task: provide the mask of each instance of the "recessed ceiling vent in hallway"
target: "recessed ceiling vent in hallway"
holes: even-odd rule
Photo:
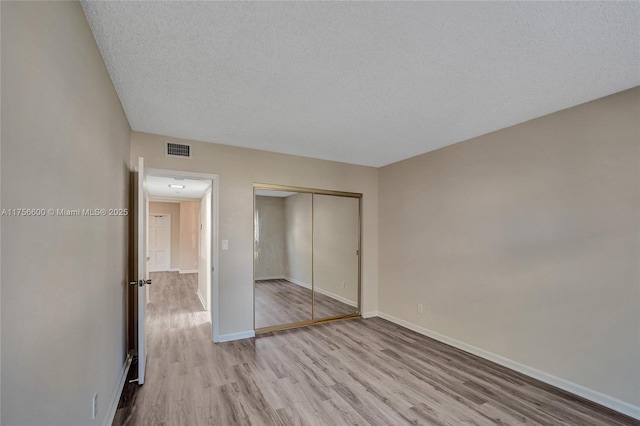
[[[180,144],[172,142],[166,141],[166,156],[185,158],[191,158],[191,154],[190,145],[186,144]]]

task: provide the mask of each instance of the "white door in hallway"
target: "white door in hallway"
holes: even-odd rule
[[[148,225],[148,253],[149,261],[148,266],[150,272],[166,271],[170,271],[171,247],[171,217],[167,214],[150,214]]]

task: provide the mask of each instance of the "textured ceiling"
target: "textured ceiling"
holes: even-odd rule
[[[639,85],[640,81],[640,2],[555,2],[380,2],[370,3],[340,2],[86,2],[82,5],[133,130],[171,136],[373,166],[384,165]]]
[[[146,177],[146,189],[148,194],[152,197],[172,198],[173,197],[184,198],[201,199],[209,188],[211,184],[210,181],[204,180],[180,179],[166,177],[152,176],[150,175]],[[171,188],[170,185],[180,185],[185,187],[183,188]]]

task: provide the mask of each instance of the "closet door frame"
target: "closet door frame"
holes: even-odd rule
[[[311,304],[312,312],[311,320],[259,328],[255,328],[255,309],[256,305],[255,297],[256,293],[255,282],[256,264],[255,254],[257,250],[255,236],[253,240],[253,321],[255,333],[258,334],[310,325],[340,320],[357,318],[361,317],[362,291],[362,193],[347,192],[285,185],[261,183],[253,183],[253,236],[255,232],[256,204],[256,190],[267,190],[306,193],[312,194],[311,215],[311,282],[312,300]],[[315,317],[315,303],[314,244],[314,194],[321,195],[327,195],[345,197],[358,199],[358,240],[357,244],[358,268],[357,291],[357,306],[355,312],[352,313],[317,319]]]

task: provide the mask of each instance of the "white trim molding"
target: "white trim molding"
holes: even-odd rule
[[[198,289],[196,293],[204,309],[204,310],[208,310],[206,304],[205,299],[200,293],[200,289]]]
[[[636,406],[613,397],[583,386],[555,376],[482,349],[447,336],[396,317],[379,311],[378,316],[389,321],[428,337],[508,368],[583,398],[631,417],[640,420],[640,406]]]
[[[255,332],[254,330],[250,330],[248,331],[240,332],[221,335],[219,335],[219,339],[218,342],[226,342],[238,340],[255,337]]]
[[[317,293],[325,295],[341,302],[350,306],[357,307],[357,303],[334,293],[318,288],[314,288]],[[289,277],[282,277],[282,278],[292,283],[307,289],[312,289],[311,285],[299,280]],[[260,278],[263,279],[269,279],[267,278]]]
[[[377,311],[371,311],[367,312],[363,312],[361,315],[362,318],[371,318],[379,316],[379,312]]]
[[[320,288],[315,288],[315,291],[318,293],[339,301],[342,303],[346,304],[353,307],[357,307],[357,303],[344,297]]]
[[[179,274],[185,274],[198,273],[198,270],[196,269],[192,269],[194,270],[179,270]]]
[[[104,419],[103,424],[104,426],[108,426],[112,425],[117,409],[118,404],[122,393],[131,364],[133,357],[129,354],[126,359],[121,371],[120,379],[118,384],[113,394]]]
[[[313,287],[311,285],[299,280],[289,277],[285,276],[284,279],[292,283],[305,288],[310,289]]]

